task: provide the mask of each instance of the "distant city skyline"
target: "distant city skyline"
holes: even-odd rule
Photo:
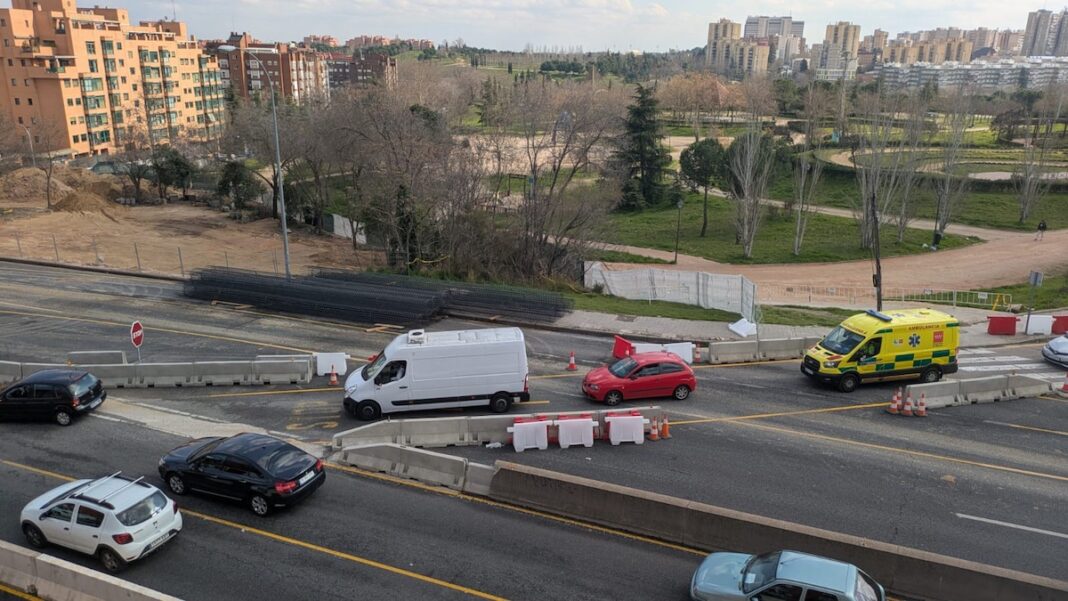
[[[529,44],[535,46],[581,47],[586,51],[617,50],[663,51],[704,46],[708,23],[725,17],[742,23],[750,15],[789,16],[805,21],[808,42],[818,42],[825,25],[846,20],[861,25],[861,35],[869,35],[876,27],[894,34],[940,27],[1022,29],[1026,26],[1028,12],[1042,8],[1059,9],[1045,4],[1017,5],[997,0],[975,0],[966,4],[951,0],[909,0],[844,3],[828,0],[808,5],[780,0],[757,0],[743,4],[689,0],[507,0],[258,0],[240,0],[229,3],[205,0],[110,0],[99,4],[127,7],[134,21],[175,16],[189,25],[190,32],[201,39],[226,37],[231,31],[246,32],[266,41],[298,41],[308,34],[332,35],[342,41],[360,34],[398,35],[405,38],[427,38],[438,42],[462,38],[467,45],[505,50],[521,50]]]

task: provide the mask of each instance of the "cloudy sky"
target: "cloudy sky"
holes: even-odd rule
[[[225,37],[230,30],[247,31],[263,40],[298,40],[308,33],[331,34],[343,40],[361,33],[440,40],[463,38],[468,45],[504,49],[522,50],[525,45],[573,47],[580,46],[585,50],[663,50],[704,46],[708,22],[724,17],[743,22],[747,15],[791,15],[805,21],[807,42],[820,41],[825,24],[845,19],[861,25],[863,35],[878,27],[893,33],[946,26],[1024,29],[1028,11],[1044,7],[1001,0],[814,0],[806,2],[779,0],[751,0],[747,2],[726,2],[714,0],[427,0],[185,0],[111,0],[102,4],[128,7],[134,20],[178,15],[198,38]],[[84,6],[100,0],[81,0]]]

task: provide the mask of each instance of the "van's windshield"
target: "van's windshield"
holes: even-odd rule
[[[864,340],[864,336],[851,331],[840,326],[838,326],[827,335],[820,343],[821,346],[835,353],[844,355],[850,353],[859,344]]]
[[[384,350],[378,354],[373,361],[364,367],[361,373],[365,381],[369,381],[373,379],[387,362],[387,359]]]

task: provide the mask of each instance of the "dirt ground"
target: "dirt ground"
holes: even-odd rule
[[[45,208],[43,180],[32,174],[16,172],[0,178],[0,256],[31,258],[68,263],[137,270],[155,273],[179,275],[198,267],[223,266],[267,272],[283,272],[282,240],[277,221],[268,218],[241,224],[217,210],[184,202],[126,207],[91,192],[76,192],[59,178],[53,182],[54,208],[50,211]],[[302,227],[290,231],[289,237],[292,273],[302,274],[317,266],[357,268],[369,266],[378,256],[373,253],[354,254],[349,240],[330,236],[318,236]],[[91,177],[101,181],[83,183],[78,190],[90,188],[109,196],[107,178]],[[112,197],[121,193],[119,186]]]

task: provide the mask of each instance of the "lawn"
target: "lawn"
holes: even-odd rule
[[[1035,289],[1034,306],[1035,310],[1047,310],[1064,308],[1068,307],[1068,274],[1052,275],[1046,274],[1043,280],[1043,285]],[[1025,306],[1030,302],[1031,287],[1026,283],[993,288],[992,292],[1007,294],[1011,294],[1013,303]]]
[[[645,264],[668,264],[671,262],[662,259],[640,255],[620,251],[601,249],[592,249],[586,254],[585,261],[594,261]]]
[[[869,259],[870,251],[860,248],[857,224],[852,219],[815,214],[811,216],[800,256],[793,256],[794,220],[781,214],[781,210],[771,208],[758,231],[752,258],[743,257],[741,246],[735,243],[734,209],[725,199],[710,197],[708,237],[700,238],[702,196],[688,193],[682,216],[679,252],[728,263],[796,263]],[[634,212],[614,213],[610,218],[614,234],[607,242],[674,251],[678,211],[671,207]],[[881,248],[884,257],[923,252],[922,244],[930,241],[930,232],[909,229],[904,244],[896,243],[893,228],[883,230]],[[965,237],[948,236],[943,240],[942,249],[963,247],[976,241]]]
[[[720,310],[706,309],[697,306],[670,302],[633,300],[591,292],[585,293],[565,292],[564,296],[574,301],[574,308],[578,310],[648,317],[658,317],[704,321],[733,322],[740,319],[740,315]],[[858,311],[846,309],[817,307],[783,306],[761,306],[762,323],[801,326],[821,326],[832,327],[838,324],[847,317],[854,315]]]

